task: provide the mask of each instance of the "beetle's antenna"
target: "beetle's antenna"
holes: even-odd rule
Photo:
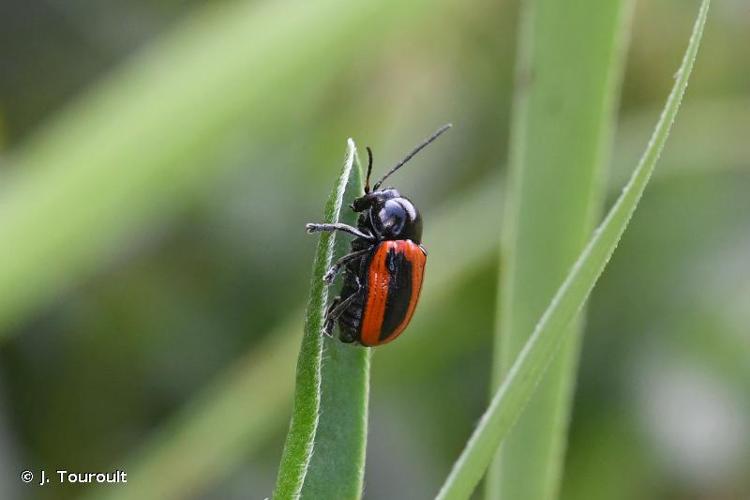
[[[367,194],[370,192],[370,179],[373,163],[373,156],[371,148],[368,145],[366,148],[368,155],[368,164],[366,180],[364,188],[364,193]]]
[[[373,191],[376,191],[386,179],[400,168],[424,148],[435,140],[450,128],[453,126],[450,122],[437,130],[433,135],[426,139],[416,147],[402,160],[383,176],[372,188]]]

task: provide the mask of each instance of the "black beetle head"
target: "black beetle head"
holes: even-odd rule
[[[411,240],[418,244],[421,243],[422,231],[422,220],[418,210],[412,202],[398,193],[396,189],[388,189],[381,191],[373,191],[353,201],[352,208],[358,212],[364,212],[364,218],[380,238],[387,240],[397,240],[406,239]]]

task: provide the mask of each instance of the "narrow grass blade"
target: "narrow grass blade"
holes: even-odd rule
[[[361,498],[364,476],[369,390],[370,349],[343,343],[335,338],[325,337],[323,341],[323,355],[321,373],[321,386],[320,417],[314,443],[314,450],[301,492],[303,498],[334,498],[344,500]],[[354,153],[354,164],[345,193],[340,222],[356,225],[357,214],[349,208],[349,204],[363,193],[362,171],[355,148]],[[336,241],[334,254],[336,259],[348,252],[350,238],[340,236]]]
[[[335,233],[322,231],[314,260],[310,292],[306,315],[302,344],[297,364],[296,385],[292,418],[281,461],[274,495],[274,499],[291,499],[299,497],[303,486],[313,452],[321,405],[321,392],[323,337],[322,331],[326,306],[328,299],[328,288],[322,279],[332,262],[335,242]],[[341,173],[325,206],[323,223],[338,223],[347,186],[355,187],[351,184],[361,184],[361,175],[358,175],[359,183],[350,182],[356,154],[354,142],[350,139],[347,145],[347,152]]]
[[[498,447],[522,411],[562,342],[566,340],[565,334],[570,332],[568,326],[582,307],[615,249],[633,214],[644,191],[668,136],[683,97],[699,46],[708,11],[710,0],[703,0],[684,59],[676,76],[676,80],[647,148],[627,185],[583,251],[549,305],[508,373],[437,496],[438,499],[468,499],[484,473]]]
[[[601,1],[595,0],[530,0],[523,3],[516,97],[511,144],[509,208],[502,238],[499,304],[497,314],[491,391],[496,390],[528,338],[535,324],[586,243],[600,214],[605,188],[602,178],[610,150],[614,112],[625,56],[623,48],[630,0]],[[556,496],[562,469],[566,433],[582,331],[581,323],[570,324],[569,340],[556,358],[488,472],[486,499],[521,498],[527,500],[545,500]]]

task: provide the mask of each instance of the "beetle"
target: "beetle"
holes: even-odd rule
[[[397,338],[407,326],[412,317],[420,295],[427,255],[427,251],[422,244],[422,218],[415,205],[392,187],[381,189],[382,183],[428,145],[453,126],[447,123],[417,146],[370,188],[370,179],[373,163],[372,150],[368,147],[368,166],[363,195],[352,202],[350,208],[359,215],[356,227],[341,223],[325,224],[306,224],[308,233],[324,231],[339,231],[353,235],[350,252],[339,259],[332,265],[323,278],[327,285],[331,285],[343,269],[344,281],[340,295],[333,299],[325,314],[323,332],[330,337],[336,322],[339,327],[339,339],[346,343],[356,342],[367,347],[383,345]]]

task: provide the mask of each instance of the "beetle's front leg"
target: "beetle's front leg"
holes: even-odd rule
[[[345,232],[369,241],[373,241],[376,239],[373,235],[365,233],[354,227],[343,223],[322,224],[312,223],[306,224],[306,229],[308,233],[321,232],[327,232],[340,231]]]

